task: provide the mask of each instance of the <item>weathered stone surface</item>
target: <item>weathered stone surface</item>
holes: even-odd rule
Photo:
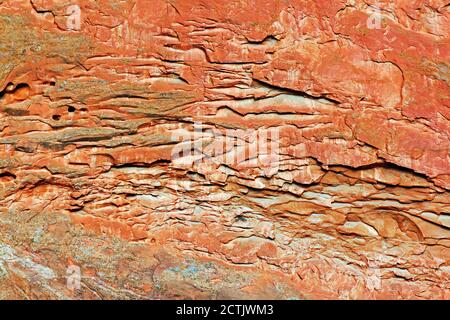
[[[278,299],[450,299],[450,37],[450,8],[447,1],[303,0],[278,1],[166,0],[3,0],[0,5],[0,298],[26,299],[169,299],[173,298]]]

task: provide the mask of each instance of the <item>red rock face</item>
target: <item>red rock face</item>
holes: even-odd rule
[[[279,1],[271,0],[224,1],[220,0],[73,0],[2,0],[0,10],[0,298],[35,299],[170,299],[174,298],[211,299],[450,299],[450,77],[450,18],[448,1],[302,0]]]

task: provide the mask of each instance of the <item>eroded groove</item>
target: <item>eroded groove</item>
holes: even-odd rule
[[[335,3],[322,6],[311,0],[295,4],[257,0],[253,6],[244,1],[118,1],[83,0],[73,9],[51,1],[7,1],[0,1],[0,291],[0,299],[289,299],[448,299],[450,290],[450,130],[448,112],[448,8],[434,4],[410,5],[399,0],[370,6],[360,0],[351,5]],[[67,271],[80,271],[81,285],[75,289],[67,286]],[[379,24],[374,19],[378,8],[381,13]]]

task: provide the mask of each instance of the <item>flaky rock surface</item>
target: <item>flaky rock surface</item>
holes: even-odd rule
[[[2,0],[0,8],[0,298],[33,299],[203,299],[450,299],[450,78],[449,1],[440,0],[331,0],[249,0],[245,1],[199,0]],[[250,133],[276,130],[278,138],[268,135],[269,145],[277,144],[271,153],[250,155],[255,142]],[[203,160],[193,157],[173,158],[181,137],[188,137],[193,150],[201,146]],[[228,154],[243,155],[244,162],[227,161]],[[79,270],[79,287],[74,278]]]

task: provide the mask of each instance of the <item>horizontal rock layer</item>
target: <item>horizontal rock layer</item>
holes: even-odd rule
[[[302,0],[279,1],[271,0],[226,1],[212,0],[73,0],[2,0],[0,10],[0,298],[33,299],[243,299],[450,299],[450,91],[449,86],[450,22],[448,1]]]

